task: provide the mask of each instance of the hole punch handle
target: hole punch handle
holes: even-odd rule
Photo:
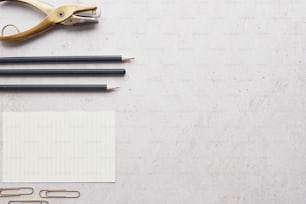
[[[5,26],[1,29],[1,36],[6,36],[4,34],[5,30],[9,27],[14,27],[16,29],[17,33],[20,33],[20,31],[18,27],[16,25],[12,24],[9,24]]]
[[[28,30],[23,32],[19,32],[19,33],[14,35],[4,36],[3,35],[0,37],[0,41],[9,42],[16,42],[28,39],[36,36],[42,33],[47,31],[52,28],[57,24],[48,18],[45,18],[42,22],[32,28]],[[2,31],[4,32],[3,28]]]
[[[44,13],[47,15],[53,10],[53,6],[52,6],[49,4],[45,2],[38,0],[0,0],[0,2],[14,2],[21,3],[26,5],[31,6]]]

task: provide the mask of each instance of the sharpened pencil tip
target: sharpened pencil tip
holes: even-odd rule
[[[119,86],[107,86],[107,91],[113,91],[120,88]]]
[[[123,56],[122,59],[122,61],[127,62],[131,61],[135,59],[135,57],[129,57]]]

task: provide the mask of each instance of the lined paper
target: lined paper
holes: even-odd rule
[[[3,170],[2,181],[5,182],[115,182],[115,113],[111,111],[103,112],[5,112],[3,114],[3,145],[2,166]]]

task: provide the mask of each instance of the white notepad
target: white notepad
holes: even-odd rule
[[[3,131],[2,180],[4,182],[115,182],[115,113],[111,111],[105,112],[20,112],[7,112],[3,113]]]

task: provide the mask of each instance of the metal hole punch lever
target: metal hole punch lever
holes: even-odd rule
[[[41,190],[39,193],[40,197],[43,198],[79,198],[80,196],[80,192],[76,190],[68,190],[62,189],[58,189],[56,190]]]
[[[10,188],[0,188],[0,197],[11,197],[15,196],[30,195],[34,193],[34,189],[31,187],[12,187]],[[8,191],[13,192],[11,193],[3,193],[5,192]],[[21,193],[16,193],[19,192]]]
[[[16,30],[18,34],[20,31],[18,27],[12,24],[7,24],[9,25],[4,26],[1,31],[1,36],[2,36],[6,35],[4,34],[5,30],[9,27],[14,27]]]
[[[43,13],[47,15],[39,24],[25,31],[20,32],[17,26],[10,24],[4,27],[1,31],[0,41],[9,42],[16,42],[26,40],[32,38],[45,32],[49,30],[58,24],[69,26],[78,24],[99,23],[98,19],[100,16],[100,12],[97,13],[97,6],[66,5],[62,6],[56,8],[46,3],[39,0],[0,0],[0,2],[15,2],[24,4],[29,5],[37,9]],[[15,27],[18,33],[16,34],[5,36],[4,31],[9,25]]]

